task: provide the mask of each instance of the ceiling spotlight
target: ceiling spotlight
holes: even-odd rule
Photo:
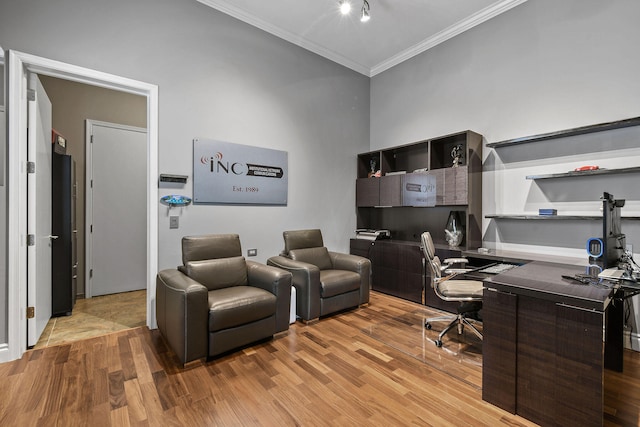
[[[344,15],[349,14],[351,10],[351,5],[349,1],[347,0],[340,0],[339,4],[340,12]]]
[[[366,22],[370,20],[370,16],[369,12],[370,8],[369,3],[365,0],[364,1],[361,11],[361,16],[360,21],[362,22]]]

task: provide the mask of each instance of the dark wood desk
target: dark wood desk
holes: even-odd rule
[[[603,385],[605,362],[604,327],[610,319],[606,319],[615,290],[574,283],[560,276],[585,272],[583,267],[543,262],[532,262],[485,280],[483,307],[483,400],[544,426],[601,426],[603,422]],[[620,317],[620,368],[622,351],[622,323]]]

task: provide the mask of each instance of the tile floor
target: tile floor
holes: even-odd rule
[[[72,315],[51,318],[34,349],[46,347],[102,335],[113,332],[146,325],[146,290],[141,290],[77,300]]]

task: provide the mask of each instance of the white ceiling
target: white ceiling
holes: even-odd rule
[[[369,0],[371,20],[363,24],[359,19],[363,0],[350,0],[353,7],[350,15],[342,16],[338,9],[338,0],[197,0],[200,2],[363,74],[369,76],[374,76],[402,62],[526,1],[522,0]]]

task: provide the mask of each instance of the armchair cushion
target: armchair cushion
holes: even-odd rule
[[[237,257],[205,260],[199,261],[190,261],[186,263],[186,274],[193,279],[206,287],[210,291],[223,288],[238,286],[247,286],[247,267],[245,259],[241,255]]]
[[[352,271],[340,270],[325,270],[320,272],[321,297],[326,298],[331,297],[355,290],[359,290],[360,286],[360,275]]]
[[[231,287],[213,290],[208,292],[209,312],[209,331],[213,332],[246,324],[266,318],[275,314],[276,310],[276,296],[272,293],[262,289],[250,286],[235,286]]]
[[[321,270],[328,270],[333,268],[329,253],[326,247],[313,247],[311,248],[297,249],[289,251],[289,256],[294,260],[304,262],[315,265]]]
[[[304,230],[284,231],[283,234],[285,245],[282,255],[289,256],[290,251],[303,248],[323,247],[324,245],[322,235],[320,229],[312,229],[310,230]]]
[[[234,257],[242,255],[240,240],[238,235],[234,234],[221,234],[217,235],[185,236],[182,240],[182,257],[183,265],[190,261],[196,261],[208,259],[213,259]]]

